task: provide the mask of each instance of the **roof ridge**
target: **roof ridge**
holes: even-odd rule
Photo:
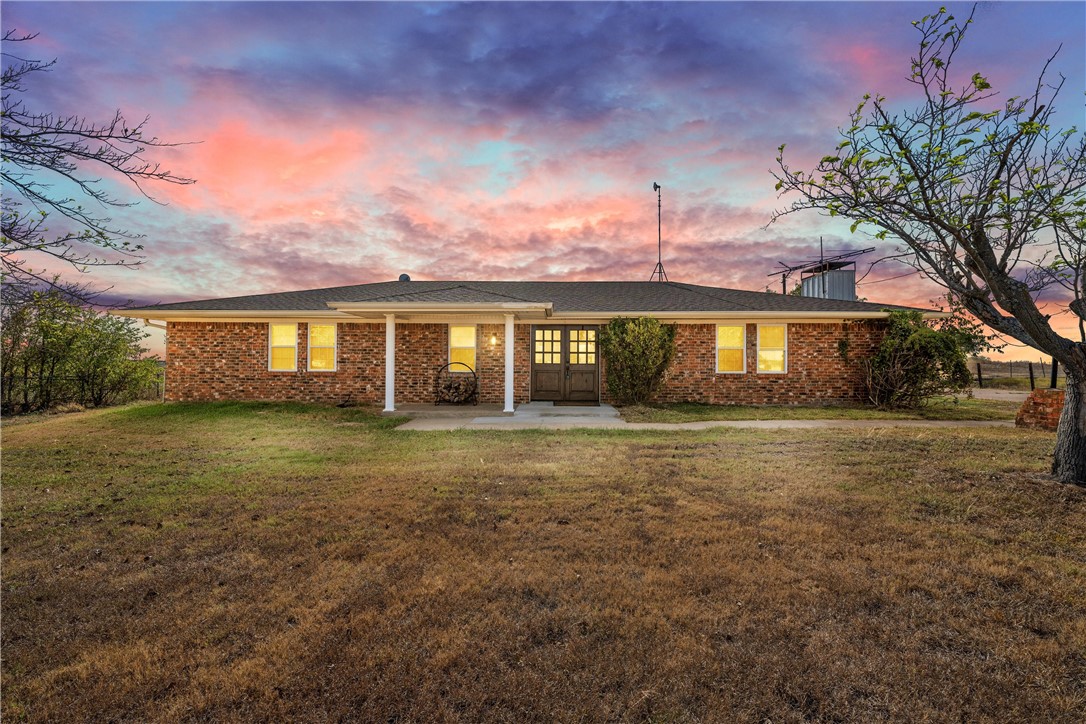
[[[504,297],[518,301],[527,302],[534,302],[539,300],[528,299],[488,289],[471,286],[468,284],[521,284],[526,282],[471,282],[460,285],[463,287],[473,289],[473,290]]]
[[[399,291],[393,294],[388,294],[369,298],[365,301],[369,302],[376,301],[393,297],[409,296],[437,292],[455,289],[464,288],[465,284],[454,284],[450,286],[433,288],[419,289],[411,291]]]
[[[713,294],[703,291],[701,287],[697,285],[691,285],[687,283],[675,282],[668,281],[667,284],[676,286],[684,289],[688,291],[722,301],[727,301],[736,305],[747,309],[753,311],[757,310],[757,307],[746,304],[728,296],[724,296]],[[726,291],[743,291],[741,290],[733,290],[729,289]]]

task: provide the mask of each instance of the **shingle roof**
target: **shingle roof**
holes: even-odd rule
[[[329,310],[328,302],[418,303],[493,303],[497,302],[552,303],[553,313],[692,312],[825,312],[829,313],[874,312],[908,307],[876,303],[832,300],[712,287],[674,282],[627,282],[617,281],[561,282],[472,281],[394,281],[357,285],[164,304],[126,310],[127,313],[165,311],[246,311]]]

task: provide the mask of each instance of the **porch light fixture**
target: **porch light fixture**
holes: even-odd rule
[[[496,345],[497,341],[496,335],[492,334],[489,339],[489,345],[493,347],[494,346]]]

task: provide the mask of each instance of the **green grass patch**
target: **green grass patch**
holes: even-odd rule
[[[925,407],[915,410],[888,410],[862,405],[825,405],[821,406],[777,405],[754,406],[746,405],[714,405],[694,403],[684,403],[622,407],[619,412],[629,422],[676,423],[718,420],[908,420],[987,421],[1013,420],[1020,406],[1018,402],[974,399],[966,397],[949,397],[935,400]]]
[[[35,419],[4,428],[2,689],[4,721],[313,720],[413,721],[790,720],[1081,720],[1086,574],[1086,495],[1047,478],[1053,435],[1011,428],[644,431],[572,430],[405,432],[373,410],[300,405],[223,403],[207,405],[148,405]]]
[[[1028,377],[989,377],[985,376],[983,382],[983,388],[988,389],[1014,390],[1029,392],[1031,389]],[[1049,376],[1042,376],[1038,373],[1035,378],[1035,386],[1038,388],[1049,388],[1050,380]],[[1057,388],[1061,389],[1065,388],[1065,378],[1061,376],[1057,380]]]

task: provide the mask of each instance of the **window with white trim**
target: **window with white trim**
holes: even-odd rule
[[[476,327],[472,325],[449,325],[449,362],[454,365],[448,369],[452,372],[467,372],[464,365],[475,371],[476,364]]]
[[[297,323],[270,323],[269,328],[269,371],[295,371],[297,367]]]
[[[742,373],[746,372],[745,325],[717,325],[717,373]]]
[[[333,323],[329,324],[321,324],[309,323],[308,328],[308,371],[336,371],[336,366],[337,325]]]
[[[785,373],[787,369],[787,325],[758,325],[757,371],[761,373]]]

